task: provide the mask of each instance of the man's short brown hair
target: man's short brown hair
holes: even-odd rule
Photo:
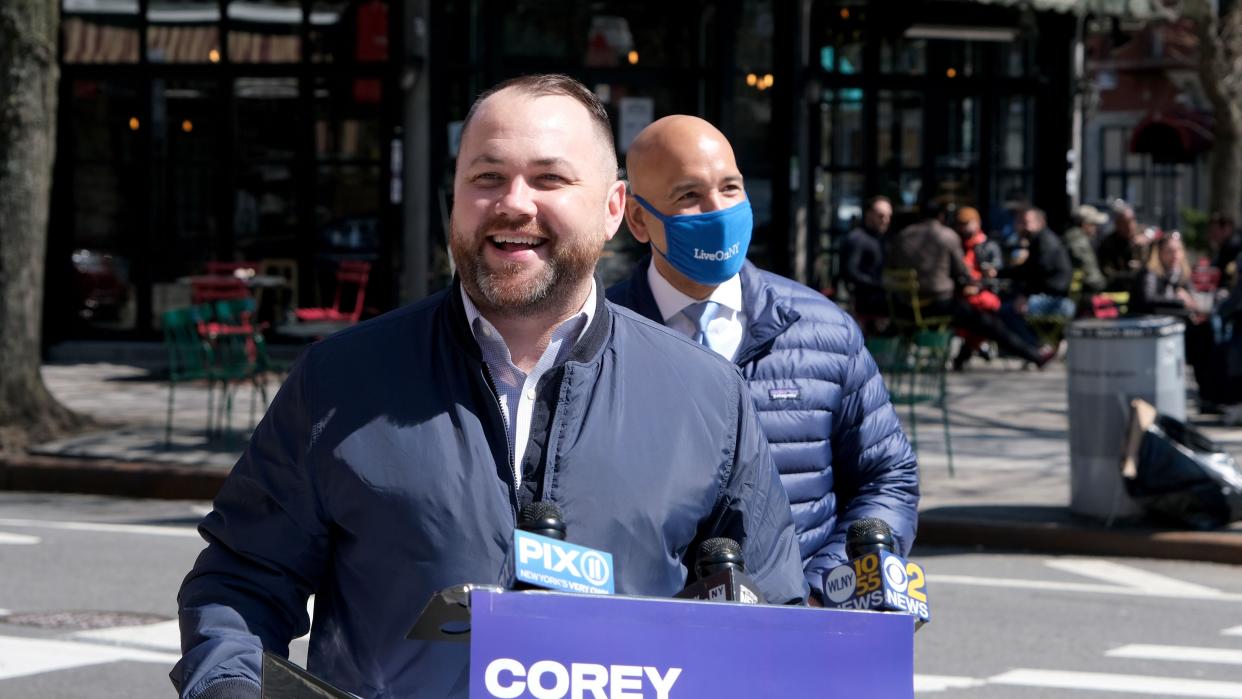
[[[463,139],[480,105],[488,98],[497,93],[507,89],[514,89],[532,97],[555,96],[564,96],[572,98],[586,108],[595,126],[603,147],[610,161],[608,169],[615,177],[617,172],[616,147],[610,120],[606,108],[593,91],[577,80],[564,74],[548,73],[525,75],[504,81],[482,92],[472,104],[463,123],[461,134]]]

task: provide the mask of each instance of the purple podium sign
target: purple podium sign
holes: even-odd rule
[[[477,589],[470,592],[471,640],[470,699],[645,699],[789,697],[793,696],[913,698],[913,617],[901,614],[538,592],[505,592]]]

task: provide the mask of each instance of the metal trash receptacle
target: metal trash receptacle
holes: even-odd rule
[[[1158,412],[1184,421],[1186,408],[1185,389],[1184,327],[1181,320],[1166,316],[1141,316],[1132,318],[1079,320],[1072,323],[1068,332],[1068,383],[1070,455],[1070,508],[1073,513],[1102,519],[1133,518],[1143,511],[1126,493],[1120,471],[1131,400],[1138,397],[1152,404]]]

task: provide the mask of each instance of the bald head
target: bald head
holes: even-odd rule
[[[740,189],[742,181],[731,145],[722,133],[710,123],[697,117],[685,115],[671,115],[653,122],[636,137],[627,154],[626,167],[632,190],[662,210],[665,204],[672,204],[681,193],[697,184],[719,185],[722,179],[728,179]]]
[[[627,170],[632,197],[626,202],[626,220],[631,234],[641,243],[650,244],[654,251],[653,262],[660,274],[676,288],[695,299],[706,298],[718,282],[694,281],[714,277],[675,267],[667,257],[671,242],[665,227],[665,217],[704,214],[734,208],[746,202],[743,178],[738,168],[732,148],[722,133],[708,122],[694,116],[674,115],[657,120],[642,131],[630,146],[627,156]],[[750,209],[745,207],[745,242],[738,246],[744,258],[745,246],[749,244],[751,220]],[[678,238],[683,246],[688,241]]]

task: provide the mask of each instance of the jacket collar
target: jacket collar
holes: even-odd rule
[[[595,309],[590,324],[577,341],[565,361],[588,363],[594,360],[601,352],[608,338],[612,320],[611,315],[605,303],[605,293],[600,279],[597,274],[593,281],[596,287]],[[482,354],[469,326],[463,301],[460,279],[455,275],[443,302],[442,307],[451,333],[472,358],[482,361]]]
[[[766,350],[777,337],[788,329],[800,318],[800,314],[785,302],[763,277],[763,273],[750,261],[746,261],[739,274],[741,280],[743,307],[747,315],[746,334],[736,356],[735,362],[740,365]],[[663,318],[650,288],[646,273],[651,261],[648,254],[636,265],[629,280],[629,297],[626,304],[632,310],[663,326]]]

